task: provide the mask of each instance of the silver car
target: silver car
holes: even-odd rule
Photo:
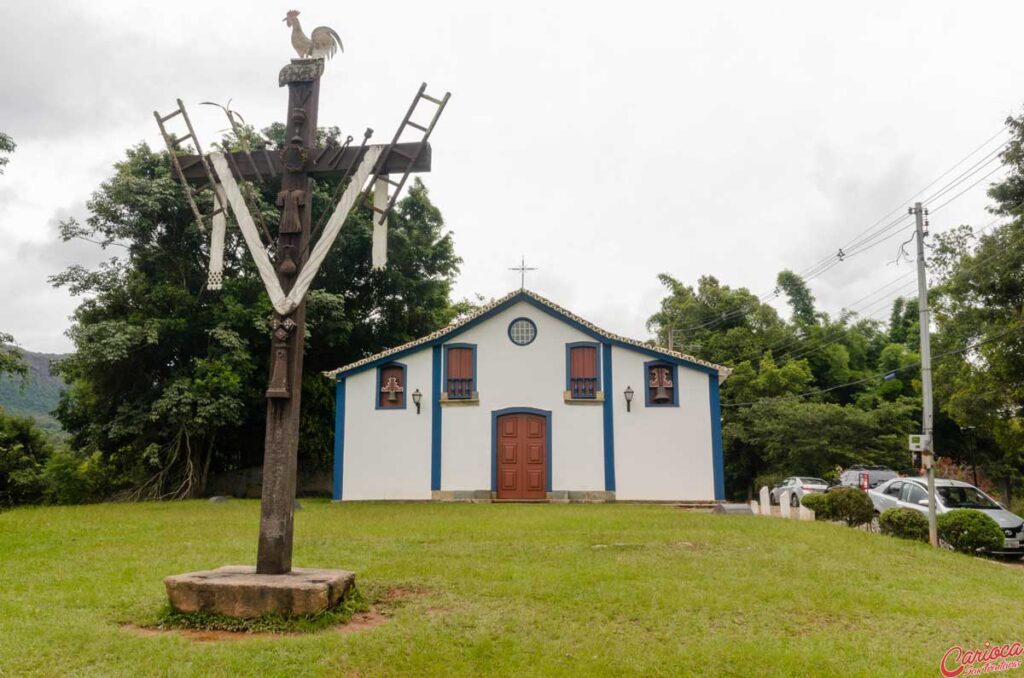
[[[808,494],[825,492],[829,486],[825,480],[812,477],[794,477],[787,478],[770,490],[770,502],[776,505],[780,503],[783,492],[788,490],[790,494],[789,504],[794,507],[800,506],[802,498]]]
[[[937,514],[943,514],[956,509],[968,509],[981,511],[995,520],[1004,533],[1004,544],[1001,550],[992,552],[996,555],[1024,556],[1024,519],[1007,510],[978,488],[965,482],[936,478]],[[880,513],[889,508],[898,507],[909,508],[926,514],[928,509],[927,481],[919,478],[895,478],[867,491],[876,509]]]

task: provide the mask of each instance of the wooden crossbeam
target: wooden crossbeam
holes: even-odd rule
[[[280,151],[270,151],[266,153],[254,149],[251,158],[257,167],[253,169],[250,158],[245,152],[235,152],[227,155],[231,166],[241,172],[241,179],[257,179],[261,176],[278,176],[284,171],[280,156]],[[359,147],[349,147],[342,152],[339,159],[333,151],[318,148],[309,153],[311,160],[307,172],[312,178],[340,176],[358,159]],[[396,144],[391,153],[387,155],[382,173],[387,174],[402,174],[406,171],[409,158],[415,157],[420,146],[424,146],[411,171],[416,172],[428,172],[431,168],[431,148],[429,143],[424,144],[414,142]],[[198,155],[179,156],[185,178],[190,182],[206,182],[206,175]]]

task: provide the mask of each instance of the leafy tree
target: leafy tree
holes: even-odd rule
[[[721,284],[712,276],[701,277],[695,290],[667,274],[660,274],[657,279],[668,289],[668,295],[662,299],[659,311],[652,315],[647,322],[648,329],[654,333],[660,345],[667,346],[669,330],[674,330],[674,344],[675,348],[715,362],[732,364],[745,359],[757,361],[769,346],[784,344],[793,339],[795,334],[769,305],[761,303],[755,295],[743,288],[735,290]]]
[[[960,426],[971,426],[977,429],[979,467],[999,482],[1003,501],[1010,502],[1015,489],[1020,489],[1024,467],[1024,331],[1024,218],[1024,117],[1007,119],[1013,137],[1001,157],[1008,172],[1004,180],[991,186],[988,193],[994,202],[991,212],[1009,220],[980,236],[967,225],[938,236],[931,264],[940,287],[934,301],[935,319],[940,331],[936,347],[938,354],[955,352],[936,361],[936,392],[942,411]]]
[[[0,407],[0,508],[39,501],[43,498],[45,486],[42,475],[46,462],[52,451],[50,444],[41,430],[36,427],[32,419],[8,416]]]
[[[225,283],[222,292],[206,290],[207,237],[199,230],[169,169],[167,156],[142,144],[132,148],[88,202],[91,215],[85,224],[70,220],[62,225],[64,239],[83,238],[125,250],[92,271],[75,265],[51,280],[82,298],[69,333],[78,351],[57,367],[69,385],[56,412],[75,452],[82,460],[97,454],[118,487],[130,488],[137,497],[174,497],[201,494],[210,473],[262,463],[270,304],[238,230],[229,226],[225,251]],[[430,332],[447,323],[459,311],[448,298],[460,262],[439,210],[431,203],[426,187],[417,179],[390,219],[389,265],[382,271],[370,270],[371,223],[366,205],[352,213],[309,293],[299,458],[303,464],[327,466],[331,451],[333,387],[321,372]],[[276,183],[271,181],[250,191],[250,207],[269,223],[276,222]],[[335,182],[319,181],[313,196],[313,223],[329,208]],[[282,128],[273,127],[265,133],[282,137]],[[321,132],[336,143],[336,129]]]
[[[0,376],[6,375],[26,377],[28,369],[20,352],[14,344],[14,338],[9,334],[0,332]]]
[[[793,313],[793,321],[803,325],[812,325],[816,323],[817,315],[814,304],[814,298],[802,277],[789,270],[784,270],[777,275],[777,286],[786,294]]]
[[[16,144],[10,136],[0,131],[0,175],[4,174],[4,168],[9,162],[10,158],[6,156],[14,151],[16,147]]]

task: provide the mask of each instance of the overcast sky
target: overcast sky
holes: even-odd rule
[[[727,284],[766,293],[781,268],[803,270],[853,238],[988,138],[1024,103],[1024,63],[1019,54],[1024,2],[630,2],[307,2],[298,6],[306,30],[325,23],[341,34],[347,52],[328,64],[322,87],[320,121],[356,135],[370,125],[382,140],[390,137],[421,80],[436,94],[451,90],[453,98],[433,137],[433,172],[424,177],[464,260],[456,296],[499,296],[518,286],[519,255],[541,270],[528,275],[527,286],[611,331],[645,339],[645,322],[663,295],[655,275],[665,271],[690,284],[711,273]],[[94,264],[118,251],[58,241],[55,224],[68,216],[86,217],[85,202],[127,147],[140,141],[160,144],[151,111],[170,111],[182,97],[207,144],[224,125],[219,113],[197,102],[227,101],[260,127],[285,116],[286,92],[277,88],[277,72],[292,55],[280,2],[35,2],[0,3],[0,128],[19,144],[0,182],[0,287],[6,292],[0,328],[31,350],[66,351],[72,347],[64,333],[77,300],[47,284],[47,277],[72,263]],[[893,265],[898,238],[837,266],[810,283],[822,307],[834,312],[910,269]],[[933,216],[932,230],[988,223],[983,183]]]

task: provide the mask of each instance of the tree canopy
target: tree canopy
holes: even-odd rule
[[[57,367],[69,385],[55,414],[70,435],[69,444],[83,458],[98,452],[113,475],[112,484],[140,497],[190,496],[202,491],[212,472],[257,465],[262,462],[266,380],[268,372],[270,304],[237,228],[230,223],[225,248],[224,289],[215,293],[206,288],[208,239],[196,224],[169,167],[167,155],[140,144],[130,149],[88,203],[91,214],[85,224],[70,220],[61,225],[64,239],[88,238],[118,253],[95,270],[75,265],[52,278],[52,283],[82,297],[68,333],[77,351]],[[451,286],[460,262],[439,210],[432,204],[426,187],[417,179],[390,219],[389,264],[382,272],[370,269],[371,229],[369,208],[362,206],[351,214],[308,295],[299,462],[327,467],[331,448],[333,387],[321,372],[428,333],[448,323],[461,308],[450,301]],[[276,187],[272,181],[252,191],[250,207],[274,224]],[[313,202],[314,224],[329,204],[335,183],[322,180],[316,184]],[[264,133],[281,138],[284,129],[276,125]],[[321,137],[336,137],[337,130],[324,130]]]

